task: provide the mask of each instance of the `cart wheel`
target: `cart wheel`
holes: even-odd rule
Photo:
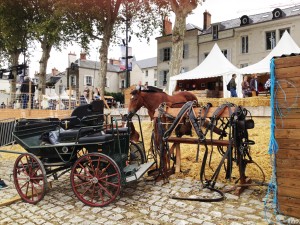
[[[113,159],[106,155],[99,153],[91,153],[84,155],[74,163],[72,169],[70,177],[71,183],[72,188],[75,194],[81,201],[87,205],[91,206],[100,207],[104,206],[114,201],[119,194],[121,189],[121,177],[120,170],[118,166]]]
[[[14,166],[13,174],[15,187],[21,198],[26,202],[33,204],[35,204],[42,200],[45,194],[47,186],[47,182],[46,173],[43,165],[41,161],[34,155],[30,153],[24,153],[19,156],[16,160]]]
[[[129,164],[134,164],[138,163],[139,165],[145,163],[145,157],[144,153],[141,149],[136,143],[130,142],[129,149],[129,155],[128,160],[129,158]]]

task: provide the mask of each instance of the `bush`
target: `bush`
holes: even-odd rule
[[[122,105],[124,102],[124,94],[123,94],[120,92],[116,93],[112,92],[105,92],[105,95],[108,96],[112,96],[115,100],[116,102],[120,102]]]

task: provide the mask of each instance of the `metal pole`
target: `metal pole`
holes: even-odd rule
[[[128,26],[129,26],[128,22],[128,18],[126,18],[126,42],[125,40],[126,48],[125,58],[126,62],[125,60],[126,66],[125,64],[126,70],[126,86],[128,89],[129,85],[129,78],[128,63]],[[127,12],[127,7],[126,10]]]

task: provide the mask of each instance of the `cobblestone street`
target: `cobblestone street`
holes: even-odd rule
[[[210,190],[202,190],[199,192],[200,182],[189,178],[181,179],[171,179],[169,183],[162,185],[156,184],[143,178],[136,183],[124,188],[119,197],[116,201],[106,207],[100,208],[86,206],[80,201],[76,197],[72,192],[68,174],[53,182],[53,187],[46,194],[43,200],[36,205],[33,205],[18,201],[7,206],[0,207],[0,224],[22,224],[26,225],[41,224],[45,225],[58,224],[133,224],[183,224],[224,225],[228,224],[233,225],[246,224],[244,225],[268,224],[264,218],[264,208],[262,200],[263,193],[261,193],[262,188],[258,189],[247,189],[240,197],[230,194],[226,194],[226,200],[219,202],[209,203],[190,201],[184,201],[171,199],[170,197],[175,194],[190,196],[201,193],[203,195],[211,195]],[[5,161],[2,160],[0,166],[0,175],[10,187],[4,190],[0,190],[0,200],[9,199],[17,195],[16,191],[9,175],[12,173],[13,161],[9,160]],[[211,196],[217,197],[215,193]]]

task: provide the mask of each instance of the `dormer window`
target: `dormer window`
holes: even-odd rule
[[[283,15],[283,11],[279,8],[277,8],[272,11],[273,17],[272,19],[277,19],[282,17]]]
[[[213,24],[212,29],[213,40],[217,40],[218,38],[218,29],[219,31],[218,25],[214,25]]]

